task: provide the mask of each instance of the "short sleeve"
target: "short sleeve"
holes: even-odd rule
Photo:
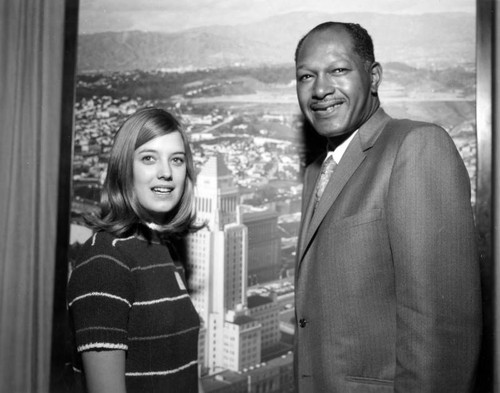
[[[98,232],[83,246],[78,260],[69,280],[68,289],[68,306],[73,326],[76,344],[78,353],[88,350],[101,350],[128,349],[127,332],[127,327],[129,312],[133,302],[134,294],[134,282],[131,268],[124,257],[114,246],[114,238],[109,234]]]

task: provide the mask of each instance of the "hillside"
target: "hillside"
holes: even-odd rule
[[[329,20],[356,22],[365,26],[374,39],[377,58],[382,62],[401,62],[420,67],[426,66],[439,67],[444,65],[469,64],[474,62],[475,50],[475,20],[473,14],[459,13],[412,15],[401,15],[358,13],[342,13],[336,14],[295,12],[273,17],[257,23],[234,26],[217,26],[200,28],[174,33],[140,32],[114,32],[80,35],[78,47],[78,72],[147,70],[168,69],[188,70],[234,66],[252,67],[267,64],[292,64],[296,43],[305,32],[318,23]]]

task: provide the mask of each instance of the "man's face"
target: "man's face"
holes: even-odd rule
[[[296,64],[297,95],[300,107],[305,116],[319,134],[329,138],[352,132],[359,128],[378,108],[379,100],[371,93],[376,93],[381,79],[381,69],[377,62],[370,66],[354,52],[351,37],[341,28],[332,28],[325,31],[313,33],[305,40],[298,54]]]

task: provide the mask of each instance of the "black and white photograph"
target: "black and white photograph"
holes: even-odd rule
[[[224,393],[409,392],[500,393],[496,373],[496,275],[497,203],[493,195],[497,182],[495,127],[498,123],[498,2],[471,0],[284,1],[201,0],[169,1],[95,0],[53,1],[5,0],[0,9],[3,59],[0,66],[3,96],[0,164],[6,181],[0,192],[1,243],[0,280],[0,392],[179,392]]]

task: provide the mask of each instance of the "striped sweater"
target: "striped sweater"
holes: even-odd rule
[[[198,392],[197,345],[200,321],[186,289],[182,266],[174,262],[166,246],[137,237],[117,238],[105,232],[98,232],[85,243],[70,278],[68,286],[68,305],[78,353],[90,350],[109,350],[120,349],[126,351],[126,376],[127,392]]]

